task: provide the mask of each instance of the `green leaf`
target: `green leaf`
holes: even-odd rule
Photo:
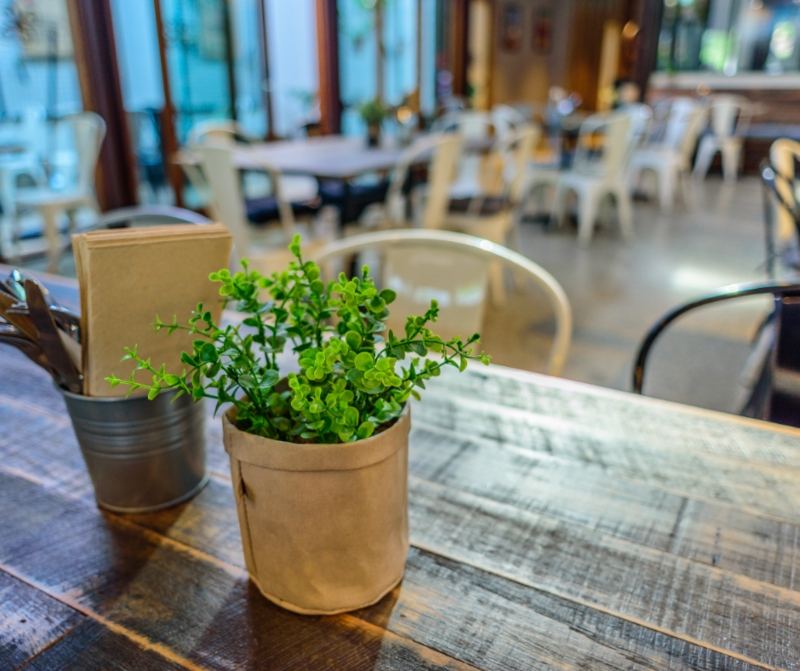
[[[347,344],[352,350],[356,350],[360,347],[363,340],[362,336],[358,333],[354,331],[348,331],[345,335],[345,340]]]
[[[373,363],[373,356],[368,352],[362,352],[355,356],[354,365],[357,370],[364,371],[368,370],[372,367]]]
[[[387,288],[382,290],[379,295],[382,300],[387,304],[391,303],[395,300],[397,295],[395,291]]]
[[[364,439],[369,437],[374,433],[375,427],[374,423],[367,420],[360,424],[356,432],[357,438],[360,439]]]

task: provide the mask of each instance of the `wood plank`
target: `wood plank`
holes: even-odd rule
[[[555,417],[579,425],[588,425],[607,432],[634,431],[647,427],[665,442],[697,441],[698,433],[708,441],[708,446],[727,455],[771,464],[800,466],[800,460],[796,448],[800,439],[800,429],[723,413],[573,381],[499,366],[481,367],[474,366],[463,375],[448,370],[428,386],[433,395],[471,399],[496,406],[501,411],[509,408],[528,411],[536,415]],[[704,448],[703,442],[695,447]]]
[[[535,453],[549,454],[581,464],[592,464],[606,471],[610,476],[636,480],[657,489],[664,489],[688,496],[722,501],[795,522],[800,505],[800,490],[796,485],[800,477],[800,469],[789,464],[768,464],[755,458],[751,461],[727,454],[726,448],[730,443],[732,455],[738,450],[754,452],[772,439],[776,457],[788,462],[792,450],[800,454],[800,442],[791,437],[793,447],[775,444],[782,435],[764,432],[764,441],[736,441],[734,426],[729,427],[730,438],[712,436],[701,431],[672,440],[664,438],[659,426],[633,420],[613,431],[604,429],[600,420],[595,424],[574,422],[557,414],[547,415],[499,408],[483,401],[429,394],[423,403],[415,405],[414,420],[416,426],[431,425],[457,436],[474,437],[510,444]],[[673,416],[670,421],[679,425],[683,419]]]
[[[714,649],[727,650],[748,659],[783,668],[795,668],[800,656],[800,592],[781,588],[613,538],[605,534],[455,490],[416,480],[410,498],[411,526],[415,546],[571,599],[624,618]]]
[[[137,669],[179,670],[187,667],[166,659],[152,651],[143,649],[127,638],[111,631],[96,621],[86,620],[68,635],[26,664],[25,670],[57,671],[71,669],[79,669],[83,671],[129,671]]]
[[[333,618],[312,618],[294,615],[267,602],[249,582],[243,570],[206,561],[196,554],[145,536],[131,524],[115,524],[115,516],[101,514],[85,503],[60,497],[33,483],[0,472],[0,509],[5,510],[4,523],[0,529],[0,568],[19,573],[52,596],[72,603],[131,638],[172,652],[175,659],[186,659],[190,664],[211,668],[360,669],[395,669],[472,668],[431,649],[349,616]]]
[[[29,659],[42,651],[79,624],[83,617],[79,613],[28,585],[1,571],[0,572],[0,668],[6,669],[17,668]]]
[[[604,614],[592,608],[424,552],[412,551],[403,585],[381,603],[350,616],[315,619],[296,616],[273,607],[242,579],[245,573],[238,567],[197,568],[198,555],[161,544],[149,550],[127,548],[131,521],[113,515],[101,516],[85,509],[79,532],[93,549],[102,544],[85,530],[105,526],[105,533],[113,536],[115,574],[126,576],[121,581],[108,576],[96,557],[88,559],[88,566],[76,567],[74,561],[65,568],[61,556],[48,560],[64,567],[72,577],[58,588],[117,623],[173,647],[193,661],[217,667],[231,660],[229,648],[258,633],[255,649],[260,657],[235,658],[237,665],[258,659],[271,660],[278,669],[302,663],[288,654],[295,645],[308,654],[309,639],[325,638],[325,654],[343,666],[316,666],[312,668],[360,668],[360,660],[328,643],[342,629],[368,649],[375,644],[364,631],[385,632],[376,668],[426,668],[426,661],[393,644],[391,640],[412,639],[426,651],[432,648],[480,668],[516,669],[545,668],[640,669],[742,669],[761,668],[639,625]],[[71,509],[79,503],[63,501],[37,487],[37,507]],[[34,485],[0,476],[3,491],[18,489],[20,498]],[[39,580],[52,569],[22,561],[21,571],[32,565]],[[131,569],[121,558],[122,554],[148,557]],[[80,586],[88,578],[92,564],[99,575],[85,594]],[[34,530],[23,543],[30,553],[41,533]],[[152,521],[172,529],[164,512],[151,514]],[[230,629],[248,627],[248,634],[233,635]],[[216,650],[217,657],[199,656],[208,649]],[[212,483],[208,490],[228,489],[219,483]],[[172,597],[161,595],[167,580]],[[230,508],[230,527],[235,527],[235,511]],[[438,664],[449,658],[433,655]],[[215,547],[228,543],[217,537]],[[177,509],[185,511],[195,505],[188,504]],[[139,543],[150,546],[150,539],[141,539]],[[63,548],[68,557],[77,552]],[[137,524],[148,516],[136,516]],[[60,525],[75,529],[75,523]],[[0,560],[14,562],[14,556]]]
[[[435,483],[488,498],[494,501],[606,533],[612,536],[787,588],[796,589],[800,586],[800,525],[775,518],[753,514],[736,507],[660,491],[638,481],[610,476],[607,470],[594,464],[581,464],[502,443],[463,437],[456,439],[448,433],[417,426],[412,432],[409,468],[412,475]]]

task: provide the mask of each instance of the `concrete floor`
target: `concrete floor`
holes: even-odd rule
[[[731,186],[716,178],[692,185],[689,205],[678,205],[671,213],[661,213],[653,202],[635,203],[635,238],[624,242],[613,225],[598,228],[589,248],[579,248],[573,225],[550,231],[541,224],[528,220],[521,225],[521,251],[550,271],[565,289],[575,314],[573,342],[564,377],[620,389],[630,389],[630,370],[637,346],[651,324],[673,305],[730,283],[763,279],[764,248],[760,185],[755,178],[746,178]],[[737,380],[757,324],[770,305],[765,300],[751,299],[736,307],[712,308],[675,326],[654,351],[646,392],[658,396],[723,410],[731,409],[737,392]],[[527,288],[517,286],[511,289],[505,305],[488,310],[483,330],[485,348],[497,363],[532,370],[542,370],[553,328],[545,304]],[[75,275],[72,259],[63,258],[62,273]],[[44,269],[42,258],[31,260],[31,268]]]
[[[678,205],[671,213],[661,213],[655,204],[637,201],[635,208],[635,238],[624,242],[613,225],[598,230],[588,249],[578,247],[573,225],[553,231],[535,223],[522,223],[521,251],[551,272],[564,288],[572,305],[575,323],[573,343],[564,377],[611,387],[630,390],[630,371],[638,344],[650,326],[671,306],[731,283],[765,279],[761,190],[758,180],[748,177],[731,186],[712,176],[706,181],[691,186],[690,205]],[[647,393],[720,409],[729,409],[737,392],[737,379],[758,321],[770,305],[767,300],[749,299],[733,307],[705,308],[702,313],[677,323],[654,350]],[[505,307],[492,310],[485,327],[485,344],[497,363],[541,370],[547,320],[534,296],[515,293]]]

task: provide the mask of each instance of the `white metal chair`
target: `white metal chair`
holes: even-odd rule
[[[300,232],[290,201],[285,198],[282,188],[282,177],[280,171],[268,164],[263,164],[258,167],[269,176],[272,192],[278,217],[274,221],[258,227],[248,221],[238,172],[233,161],[233,146],[212,143],[196,147],[204,177],[209,185],[210,195],[209,205],[214,219],[226,225],[231,231],[234,241],[234,254],[236,258],[262,256],[284,251],[295,232],[304,233],[307,240],[311,239],[311,226]]]
[[[19,210],[27,208],[37,210],[43,219],[48,249],[48,271],[53,272],[57,271],[63,246],[58,226],[60,216],[66,213],[69,223],[68,233],[74,233],[76,226],[75,214],[84,207],[99,212],[94,189],[95,171],[102,142],[105,136],[106,126],[102,118],[93,112],[85,112],[60,120],[59,124],[67,124],[74,135],[77,158],[77,178],[76,183],[63,190],[45,188],[20,191],[17,197],[14,230],[15,239],[19,237]]]
[[[5,154],[0,154],[0,205],[3,211],[3,216],[9,223],[15,218],[17,185],[20,177],[27,177],[39,188],[46,187],[47,179],[40,150],[46,133],[46,127],[43,109],[32,108],[24,111],[21,121],[7,128],[9,134],[7,139],[23,147],[24,151]]]
[[[381,274],[383,285],[398,293],[393,307],[394,322],[390,317],[387,327],[402,334],[405,315],[425,312],[432,298],[439,302],[440,316],[434,328],[443,337],[464,336],[482,330],[488,272],[493,265],[502,264],[528,277],[546,297],[554,315],[555,333],[546,369],[549,374],[558,375],[563,369],[570,346],[572,329],[572,313],[567,297],[558,282],[543,268],[520,254],[487,240],[454,232],[411,229],[369,233],[336,241],[311,256],[323,265],[363,252],[382,252]]]
[[[506,136],[526,123],[527,121],[521,112],[509,105],[501,104],[494,106],[491,111],[491,118],[496,134],[500,137]]]
[[[726,181],[733,181],[737,179],[745,135],[752,112],[750,103],[742,96],[720,95],[713,97],[709,108],[711,132],[701,137],[694,168],[694,176],[705,178],[707,174],[714,156],[717,152],[721,153],[723,174]]]
[[[663,137],[660,141],[636,147],[631,158],[630,171],[631,184],[635,185],[642,174],[647,171],[654,172],[657,178],[658,199],[662,210],[668,210],[672,207],[675,196],[683,183],[683,178],[690,174],[692,157],[698,138],[706,121],[706,111],[700,103],[688,98],[678,98],[671,102],[667,115]]]
[[[591,240],[601,201],[611,195],[616,204],[620,229],[625,238],[632,234],[632,204],[627,183],[627,169],[635,136],[633,132],[631,115],[621,111],[616,113],[592,115],[581,124],[576,153],[572,169],[559,173],[556,185],[552,215],[555,222],[560,225],[564,217],[566,208],[566,198],[569,192],[574,192],[578,200],[578,239],[580,244],[587,245]]]
[[[539,127],[528,124],[520,127],[498,142],[494,151],[495,163],[499,174],[495,177],[500,186],[498,195],[480,194],[468,199],[465,212],[448,212],[441,227],[468,233],[491,240],[499,244],[506,244],[517,223],[524,192],[528,160],[540,135]]]
[[[228,119],[215,119],[198,122],[190,130],[187,139],[187,143],[191,145],[202,144],[211,141],[218,143],[228,142],[229,144],[240,143],[254,142],[258,140],[251,136],[235,121]]]
[[[444,218],[449,198],[449,189],[456,171],[462,145],[462,138],[459,134],[447,133],[428,135],[418,139],[405,151],[390,175],[388,192],[384,204],[371,206],[365,211],[363,218],[367,227],[407,227],[412,224],[427,227],[437,227]],[[428,179],[424,187],[410,194],[415,207],[409,222],[407,202],[403,191],[411,166],[418,165],[424,162],[428,163]]]

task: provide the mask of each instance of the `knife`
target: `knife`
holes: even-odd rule
[[[22,352],[31,360],[52,375],[54,374],[41,350],[35,343],[24,336],[17,328],[10,324],[4,322],[0,322],[0,344],[7,344],[18,349]]]
[[[26,277],[24,284],[31,320],[36,328],[38,335],[38,344],[56,375],[57,382],[62,386],[75,393],[82,393],[82,383],[80,374],[60,339],[59,330],[50,311],[44,288],[35,280]]]

